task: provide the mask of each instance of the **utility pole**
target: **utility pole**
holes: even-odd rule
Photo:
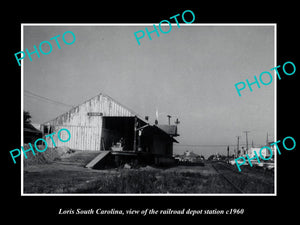
[[[240,136],[236,136],[237,138],[237,155],[236,156],[240,155],[239,154],[239,140]]]
[[[246,154],[248,154],[248,133],[251,131],[244,131],[242,132],[246,133]]]
[[[179,122],[178,117],[174,123],[176,124],[176,131],[177,129],[176,136],[179,132],[178,131],[178,125],[180,124],[180,120]]]
[[[227,163],[229,163],[229,145],[227,148]]]

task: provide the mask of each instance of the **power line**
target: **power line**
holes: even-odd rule
[[[71,107],[66,105],[65,105],[50,101],[47,100],[47,101],[38,97],[29,95],[25,93],[25,95],[23,95],[27,98],[28,97],[31,99],[37,100],[42,102],[43,103],[49,104],[49,102],[52,106],[53,105],[66,108],[66,107],[69,108]]]
[[[246,151],[248,154],[248,133],[251,131],[243,131],[246,135]]]
[[[196,144],[174,144],[174,146],[178,146],[191,147],[224,147],[231,146],[235,146],[237,145],[229,144],[219,144],[221,145],[213,144],[198,145]]]
[[[28,97],[32,97],[34,96],[40,99],[41,100],[45,100],[52,103],[62,105],[68,107],[75,107],[72,105],[66,104],[52,99],[36,94],[30,91],[24,90],[25,95],[26,94],[26,92]],[[31,95],[28,95],[29,94]]]
[[[29,96],[26,92],[25,94],[26,96],[34,99],[39,100],[45,103],[49,103],[54,104],[59,106],[68,107],[68,108],[72,106],[70,105],[69,105],[62,103],[54,101],[47,100],[36,96],[30,95]]]
[[[237,145],[238,144],[176,144],[175,142],[174,146],[187,147],[228,147],[226,146],[235,147],[236,149]],[[245,148],[247,144],[245,143],[239,143],[239,147],[241,146],[245,146]]]

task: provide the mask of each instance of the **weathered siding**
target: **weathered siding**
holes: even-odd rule
[[[57,133],[61,128],[65,128],[69,130],[71,134],[71,140],[65,143],[60,142],[56,135],[57,146],[65,146],[69,147],[73,149],[88,150],[101,150],[101,143],[102,123],[103,119],[102,116],[116,116],[131,117],[136,115],[128,109],[123,106],[115,101],[111,97],[100,94],[97,96],[92,98],[77,106],[73,108],[67,112],[59,116],[54,119],[43,124],[46,125],[51,125],[52,131]],[[101,116],[90,116],[87,114],[91,112],[103,113]],[[48,145],[52,147],[52,142],[49,136],[47,139]]]
[[[100,150],[101,144],[100,138],[98,137],[101,137],[101,127],[97,126],[93,127],[89,126],[78,126],[58,125],[51,128],[53,128],[52,133],[55,132],[55,135],[52,136],[55,144],[58,147],[66,146],[72,149],[83,150]],[[64,128],[68,129],[71,135],[71,137],[69,141],[65,142],[60,141],[58,138],[58,131],[63,128]],[[63,141],[68,139],[68,134],[65,130],[60,133],[60,137]],[[46,140],[49,147],[54,147],[53,142],[51,139],[51,137],[47,137]]]

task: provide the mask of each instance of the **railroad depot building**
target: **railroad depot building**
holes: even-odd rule
[[[65,128],[70,131],[71,137],[68,142],[64,142],[58,141],[57,135],[52,135],[53,142],[50,136],[45,138],[49,147],[54,147],[53,140],[57,147],[65,146],[71,149],[84,151],[89,150],[99,151],[99,153],[104,152],[103,157],[109,154],[114,156],[114,159],[135,159],[160,164],[173,162],[173,143],[178,141],[173,138],[177,136],[177,125],[151,125],[147,120],[142,118],[134,112],[116,101],[107,95],[101,93],[92,98],[73,108],[67,112],[45,123],[41,124],[41,129],[45,136],[54,132],[57,133],[60,129]],[[67,139],[69,135],[65,132],[61,132],[61,139]]]

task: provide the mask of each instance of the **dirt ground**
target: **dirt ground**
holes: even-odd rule
[[[141,167],[137,169],[116,168],[101,170],[96,170],[83,167],[96,156],[99,152],[87,151],[81,151],[65,153],[51,160],[49,160],[45,163],[35,163],[27,164],[24,170],[24,193],[120,193],[235,193],[235,190],[212,168],[211,163],[207,161],[204,166],[179,166],[168,168],[157,168],[150,166]],[[269,185],[259,186],[260,180],[254,176],[246,175],[245,179],[239,180],[239,184],[243,185],[247,193],[273,193],[273,186]]]
[[[24,193],[168,193],[172,192],[177,193],[187,193],[195,191],[199,192],[202,187],[193,183],[200,183],[199,180],[201,177],[201,183],[205,183],[208,178],[216,172],[206,167],[186,167],[182,166],[166,169],[157,168],[148,166],[137,169],[126,169],[122,168],[102,170],[97,170],[84,168],[82,164],[62,161],[58,161],[49,164],[28,166],[24,171]],[[157,187],[153,187],[153,183],[156,183]],[[189,187],[182,187],[188,185]]]

